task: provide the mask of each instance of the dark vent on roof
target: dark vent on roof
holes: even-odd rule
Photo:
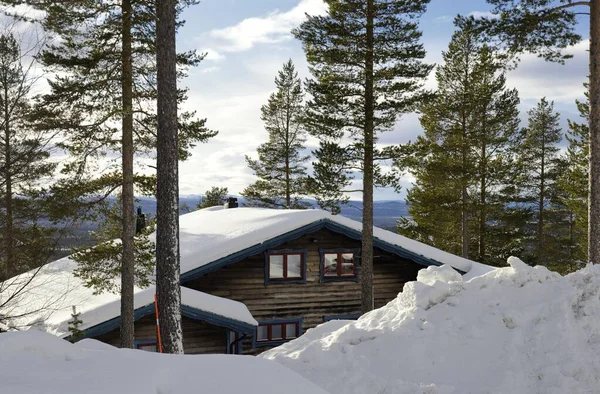
[[[237,198],[233,197],[229,197],[224,205],[225,209],[237,208],[239,207],[238,200]]]

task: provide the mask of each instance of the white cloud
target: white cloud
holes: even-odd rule
[[[207,48],[199,51],[201,53],[206,54],[205,58],[204,59],[205,61],[218,62],[225,60],[226,58],[224,55],[211,48]]]
[[[274,11],[263,17],[253,17],[245,19],[233,26],[220,29],[212,30],[207,34],[211,38],[221,42],[221,50],[229,52],[236,52],[248,50],[258,44],[262,44],[277,43],[291,39],[291,30],[296,27],[304,20],[307,13],[313,15],[326,13],[327,7],[322,0],[301,0],[298,5],[288,11],[283,12],[279,10]]]
[[[205,74],[219,71],[221,68],[217,66],[212,66],[210,67],[200,68],[198,71],[198,73],[203,74]]]

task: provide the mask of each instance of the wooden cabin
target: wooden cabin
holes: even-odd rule
[[[182,309],[184,351],[191,354],[222,353],[257,354],[300,336],[307,330],[332,319],[357,319],[360,315],[361,223],[319,210],[277,210],[250,208],[224,209],[220,207],[197,211],[180,217]],[[374,285],[375,307],[381,307],[396,297],[406,282],[415,280],[420,269],[433,265],[449,264],[463,275],[471,270],[476,263],[434,248],[385,230],[374,228]],[[115,345],[119,342],[118,298],[108,305],[81,306],[84,336]],[[156,324],[152,288],[136,292],[136,345],[139,349],[156,351]],[[98,313],[97,308],[106,308],[106,312]]]

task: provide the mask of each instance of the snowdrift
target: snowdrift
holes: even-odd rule
[[[510,258],[510,267],[495,270],[466,282],[450,267],[433,267],[420,271],[417,282],[406,283],[403,292],[386,306],[363,316],[358,321],[330,322],[309,331],[300,338],[263,354],[264,358],[278,361],[334,394],[372,394],[424,393],[432,394],[469,393],[545,393],[600,393],[600,266],[589,266],[564,278],[542,267],[531,268],[516,258]]]
[[[94,340],[84,340],[74,345],[49,334],[34,331],[0,334],[0,393],[13,394],[194,394],[202,393],[219,394],[259,393],[280,394],[283,386],[286,393],[301,394],[327,394],[326,392],[295,373],[280,365],[250,356],[212,355],[208,356],[194,355],[166,355],[134,350],[118,349]]]

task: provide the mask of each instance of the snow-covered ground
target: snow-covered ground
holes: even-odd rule
[[[466,282],[450,267],[433,267],[420,271],[418,281],[405,284],[404,292],[386,306],[365,315],[356,322],[333,321],[310,330],[300,338],[265,353],[261,357],[280,362],[334,394],[478,393],[532,394],[600,393],[600,266],[589,266],[564,278],[541,267],[532,268],[515,258],[510,258],[510,267],[495,270]]]
[[[250,356],[214,355],[207,356],[195,355],[166,355],[134,350],[117,349],[94,340],[84,340],[74,345],[49,334],[32,331],[0,334],[0,393],[5,394],[217,394],[282,394],[327,394],[326,392],[295,373],[276,363]]]

